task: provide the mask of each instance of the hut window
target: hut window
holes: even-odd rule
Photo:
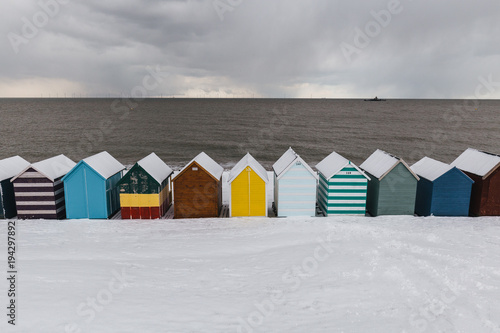
[[[198,171],[198,167],[192,167],[192,171]]]

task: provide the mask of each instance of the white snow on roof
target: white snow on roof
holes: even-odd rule
[[[342,169],[348,164],[349,164],[349,160],[345,158],[336,152],[332,152],[331,154],[324,158],[321,162],[316,165],[316,168],[328,179],[332,177]]]
[[[290,147],[273,165],[273,170],[277,177],[279,178],[288,170],[291,165],[297,161],[300,161],[305,168],[315,177],[317,178],[317,175],[301,157]]]
[[[76,163],[64,155],[61,154],[57,156],[35,163],[31,165],[34,169],[41,173],[53,181],[67,174],[76,164]]]
[[[203,151],[199,154],[184,167],[176,176],[176,177],[181,174],[182,174],[184,170],[190,166],[194,161],[209,173],[216,179],[220,181],[222,176],[223,170],[224,170],[222,166],[221,166],[205,153]]]
[[[125,166],[124,166],[107,152],[105,151],[102,152],[84,159],[82,160],[87,164],[104,178],[106,179],[125,169]]]
[[[140,166],[156,180],[160,184],[168,177],[172,174],[173,170],[153,152],[136,163]]]
[[[399,163],[400,159],[384,151],[378,149],[360,165],[360,168],[368,172],[377,178],[381,179],[382,178]]]
[[[482,177],[486,176],[500,166],[500,156],[493,154],[477,150],[478,149],[469,148],[460,155],[460,156],[451,163],[452,166],[455,166],[460,169]]]
[[[411,168],[416,174],[429,180],[430,181],[434,181],[446,173],[453,168],[453,166],[433,159],[428,157],[425,157],[420,160],[411,166]]]
[[[17,175],[29,166],[30,164],[29,162],[19,156],[15,156],[13,157],[7,158],[0,160],[0,181],[6,180],[11,178]]]
[[[255,172],[268,184],[268,177],[267,172],[262,165],[258,162],[248,153],[231,169],[228,179],[229,184],[248,166]]]

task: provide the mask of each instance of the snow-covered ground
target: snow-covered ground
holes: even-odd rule
[[[18,257],[17,327],[7,325],[7,280],[0,281],[2,310],[1,332],[334,332],[500,332],[500,218],[421,218],[397,216],[391,217],[273,218],[254,218],[142,221],[17,221]],[[6,221],[1,221],[0,228],[1,265],[6,273]]]

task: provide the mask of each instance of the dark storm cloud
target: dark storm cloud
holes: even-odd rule
[[[161,94],[222,96],[233,95],[287,96],[346,97],[380,95],[391,97],[473,97],[479,78],[492,75],[494,81],[500,81],[498,66],[500,42],[499,3],[494,1],[395,1],[304,1],[292,0],[266,1],[258,0],[158,1],[151,0],[87,1],[38,0],[1,4],[2,38],[0,85],[22,88],[28,80],[56,80],[53,89],[65,90],[67,82],[89,94],[129,94],[134,86],[140,85],[149,68],[160,68],[165,79],[158,88],[148,92],[151,96]],[[27,21],[34,23],[34,15],[43,10],[40,3],[49,8],[58,7],[58,11],[38,28],[33,37],[25,38],[22,30]],[[12,35],[24,38],[24,42],[13,48]],[[489,97],[500,97],[500,92],[492,91]]]

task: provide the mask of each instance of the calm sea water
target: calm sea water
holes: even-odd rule
[[[465,149],[471,147],[499,153],[500,121],[500,100],[467,101],[459,100],[389,100],[385,102],[365,102],[361,100],[309,99],[146,99],[137,103],[119,99],[0,99],[0,159],[18,154],[32,163],[59,154],[64,154],[76,161],[104,150],[109,152],[124,164],[132,164],[154,150],[168,165],[179,168],[203,150],[228,169],[248,151],[268,169],[290,145],[313,166],[334,150],[359,164],[376,149],[382,149],[402,157],[410,163],[427,156],[449,163]]]

